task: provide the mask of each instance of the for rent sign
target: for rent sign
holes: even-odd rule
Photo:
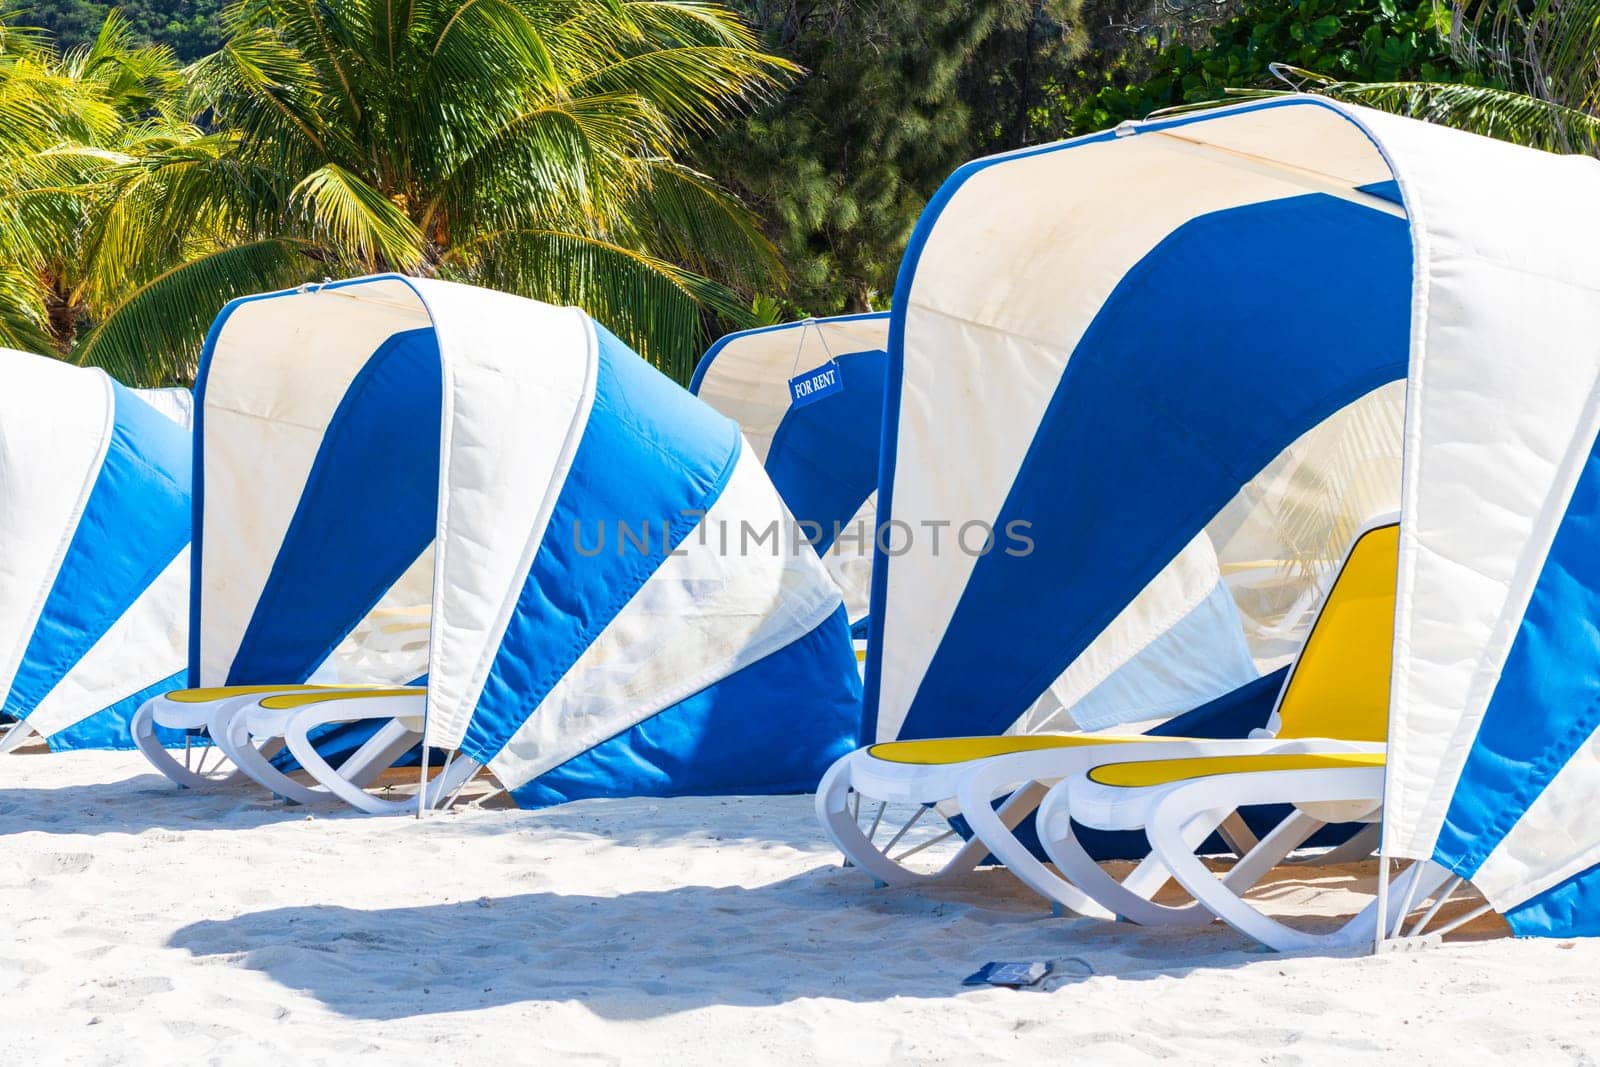
[[[836,360],[830,360],[820,366],[790,379],[788,383],[793,407],[802,407],[818,401],[843,390],[843,383]]]

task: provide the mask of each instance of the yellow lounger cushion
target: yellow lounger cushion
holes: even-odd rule
[[[244,686],[212,687],[176,690],[163,695],[166,699],[176,703],[207,703],[220,700],[260,693],[279,693],[289,691],[322,690],[332,687],[315,685],[250,685]]]
[[[1092,769],[1088,776],[1091,781],[1104,785],[1133,788],[1172,784],[1177,782],[1225,774],[1319,769],[1336,769],[1384,766],[1385,756],[1381,753],[1301,753],[1249,755],[1226,757],[1203,757],[1145,762],[1107,764]]]
[[[261,707],[272,710],[287,710],[323,702],[392,697],[425,697],[426,689],[419,686],[412,687],[351,689],[332,691],[311,692],[267,698],[261,701]]]
[[[1387,733],[1398,552],[1398,525],[1388,525],[1365,532],[1353,547],[1311,631],[1279,704],[1280,738],[1334,737],[1347,740],[1384,741]]]
[[[946,765],[1015,753],[1060,748],[1122,743],[1185,740],[1181,738],[1136,735],[1078,735],[1037,734],[1033,735],[1003,735],[890,742],[870,746],[868,750],[873,757],[889,762],[923,765]]]

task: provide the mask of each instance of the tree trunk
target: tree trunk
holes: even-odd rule
[[[57,282],[51,281],[46,287],[45,303],[48,329],[56,355],[63,359],[70,359],[78,325],[79,309],[72,301],[70,294],[63,292]]]

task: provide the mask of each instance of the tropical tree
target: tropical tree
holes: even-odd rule
[[[29,22],[47,31],[61,50],[72,50],[95,40],[109,12],[115,9],[125,19],[139,45],[162,44],[170,47],[181,62],[189,62],[213,51],[221,45],[220,0],[24,0]]]
[[[1437,85],[1476,77],[1452,52],[1449,13],[1435,0],[1245,0],[1235,15],[1210,28],[1210,42],[1204,46],[1182,38],[1138,62],[1139,77],[1125,79],[1122,67],[1101,71],[1098,76],[1105,84],[1090,90],[1071,116],[1067,129],[1075,135],[1108,128],[1128,119],[1142,119],[1154,111],[1191,105],[1204,105],[1301,87],[1421,81]]]
[[[127,277],[129,292],[113,313],[89,327],[76,356],[134,379],[179,379],[189,373],[206,324],[222,302],[238,293],[352,273],[395,271],[480,283],[551,301],[581,304],[670,372],[686,378],[712,319],[748,322],[748,291],[780,283],[782,268],[746,209],[707,175],[680,162],[691,142],[777,88],[794,68],[759,51],[747,29],[720,7],[700,0],[339,0],[316,4],[244,0],[226,11],[223,48],[187,69],[182,109],[204,127],[176,137],[163,128],[102,185],[109,203],[99,238],[142,266]]]
[[[797,59],[810,73],[781,100],[738,123],[707,148],[701,158],[716,162],[746,200],[757,208],[796,280],[787,314],[857,311],[888,302],[903,247],[926,199],[955,166],[974,155],[973,115],[958,90],[978,45],[990,35],[1013,0],[887,0],[866,4],[851,0],[739,0],[769,49]]]
[[[1478,0],[1456,11],[1451,24],[1451,39],[1457,61],[1476,73],[1475,85],[1429,79],[1358,82],[1327,77],[1323,72],[1293,71],[1308,89],[1550,151],[1600,155],[1600,0]]]
[[[58,57],[37,34],[0,22],[0,343],[66,355],[84,315],[104,312],[122,269],[117,250],[98,241],[104,200],[96,191],[147,141],[184,135],[184,126],[162,116],[159,102],[176,84],[177,66],[167,48],[134,46],[126,23],[113,13],[90,44]]]

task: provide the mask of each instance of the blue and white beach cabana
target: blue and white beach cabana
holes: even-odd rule
[[[735,426],[673,384],[581,311],[444,282],[377,276],[234,301],[215,322],[197,382],[197,478],[191,684],[202,687],[298,683],[416,685],[428,746],[487,769],[525,806],[592,796],[805,790],[857,734],[860,690],[840,597],[811,550],[797,543],[783,504]],[[326,723],[365,717],[360,699],[305,708]]]
[[[21,721],[0,740],[0,752],[41,734],[53,749],[129,746],[127,722],[146,694],[181,680],[186,642],[191,442],[181,391],[142,392],[125,388],[103,373],[35,355],[0,349],[0,715]]]
[[[850,620],[858,636],[864,637],[875,531],[875,508],[887,354],[888,312],[876,312],[802,321],[730,334],[717,341],[700,360],[690,386],[691,391],[738,424],[792,513],[804,526],[844,594]],[[820,371],[832,372],[826,387],[797,396],[790,386]]]
[[[1432,862],[1465,879],[1521,934],[1600,933],[1600,825],[1589,815],[1600,790],[1600,701],[1600,569],[1600,345],[1600,161],[1557,157],[1318,98],[1291,97],[1154,121],[967,164],[935,196],[911,241],[894,300],[881,517],[917,527],[927,519],[1025,525],[1030,551],[938,554],[920,537],[876,559],[866,705],[869,733],[882,740],[1028,731],[1041,725],[1100,725],[1178,702],[1194,707],[1285,664],[1354,531],[1390,509],[1401,519],[1386,768],[1380,778],[1385,856]],[[1118,700],[1077,711],[1115,682]],[[1201,639],[1167,641],[1186,626]],[[1030,720],[1053,688],[1054,706]],[[1244,657],[1217,657],[1230,642]]]

